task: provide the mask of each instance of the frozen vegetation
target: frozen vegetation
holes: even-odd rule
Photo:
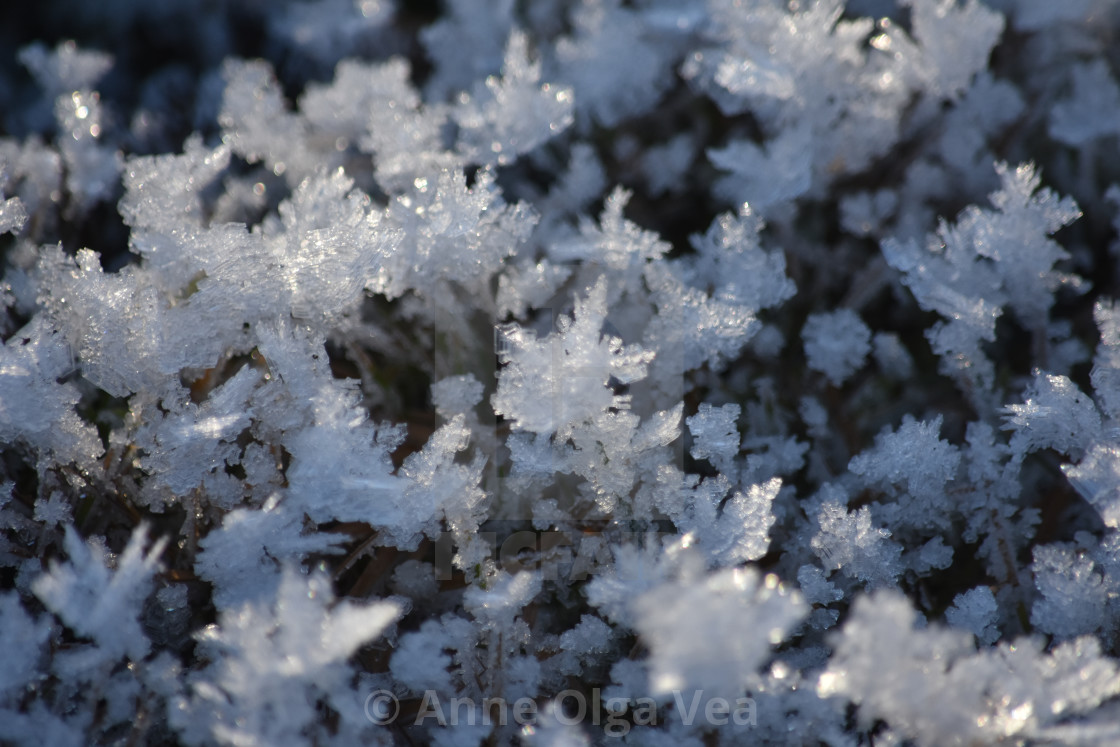
[[[943,745],[1120,743],[1120,190],[1120,3],[1109,0],[456,0],[429,4],[389,0],[97,2],[56,0],[0,25],[0,743],[23,745],[673,745]]]

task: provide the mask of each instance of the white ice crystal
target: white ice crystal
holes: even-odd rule
[[[503,67],[503,78],[487,77],[485,89],[478,90],[473,98],[464,97],[453,115],[460,128],[458,148],[472,162],[507,164],[566,129],[573,121],[572,109],[573,93],[570,89],[548,83],[540,84],[541,63],[529,61],[526,35],[516,31],[510,38]]]
[[[880,719],[921,745],[963,744],[995,741],[1012,737],[1073,738],[1082,730],[1088,740],[1103,725],[1061,722],[1092,709],[1105,698],[1120,691],[1120,678],[1114,661],[1100,657],[1100,645],[1094,638],[1080,638],[1057,647],[1050,654],[1042,653],[1039,643],[1024,639],[1014,645],[975,651],[970,633],[931,626],[922,630],[916,623],[916,614],[902,595],[884,592],[857,600],[851,617],[834,640],[835,653],[817,685],[821,696],[843,695],[859,705],[862,719]],[[892,662],[884,668],[884,655]]]
[[[224,610],[217,623],[198,634],[200,646],[210,654],[212,664],[193,678],[191,693],[177,702],[171,716],[192,743],[252,744],[305,742],[307,731],[316,724],[317,700],[334,701],[348,686],[352,673],[346,661],[359,646],[377,636],[402,613],[400,606],[388,600],[360,606],[344,601],[334,604],[329,582],[321,576],[306,577],[286,567],[274,597]]]
[[[402,497],[406,482],[393,475],[389,454],[400,442],[401,434],[395,429],[375,426],[361,407],[356,381],[332,378],[322,341],[301,331],[279,327],[260,330],[260,351],[270,367],[273,378],[268,389],[260,393],[262,407],[286,407],[291,420],[283,437],[293,462],[287,473],[290,501],[313,520],[323,522],[334,520],[367,521],[413,538],[432,518],[428,507],[421,509]]]
[[[137,528],[112,568],[104,550],[97,545],[84,542],[71,525],[66,528],[65,546],[70,561],[65,564],[53,563],[49,571],[34,582],[33,588],[37,597],[69,627],[79,634],[93,639],[100,648],[74,666],[84,669],[101,662],[112,662],[126,655],[135,662],[141,659],[149,652],[149,642],[139,624],[138,617],[167,539],[158,540],[146,551],[147,529],[142,526]]]
[[[961,213],[955,226],[943,222],[936,235],[929,235],[925,252],[914,242],[883,241],[882,250],[889,264],[900,272],[922,307],[939,313],[946,319],[926,332],[946,367],[959,371],[985,388],[991,386],[991,364],[981,350],[981,341],[995,340],[995,322],[1005,305],[1012,307],[1023,323],[1036,326],[1044,323],[1054,299],[1053,293],[1060,287],[1079,288],[1079,277],[1055,270],[1053,264],[1069,256],[1049,236],[1081,215],[1071,198],[1058,199],[1049,189],[1038,190],[1040,180],[1033,165],[1024,164],[1012,169],[1005,164],[995,165],[1003,187],[988,197],[996,210],[983,210],[975,205]]]
[[[891,495],[900,496],[900,502],[883,505],[882,512],[890,517],[889,526],[946,526],[954,508],[945,491],[946,484],[955,478],[961,455],[954,446],[938,437],[943,419],[939,416],[932,421],[918,422],[908,416],[896,432],[885,431],[877,437],[875,447],[854,457],[849,464],[849,470],[871,484],[886,490]]]
[[[707,289],[712,288],[717,299],[757,310],[776,306],[792,297],[796,291],[794,284],[786,275],[786,260],[782,251],[767,251],[762,248],[759,235],[765,224],[748,205],[742,205],[738,214],[724,213],[714,219],[705,234],[691,237],[690,242],[697,254],[682,260],[683,269],[692,284]]]
[[[392,17],[394,6],[387,0],[318,0],[312,3],[300,3],[284,6],[269,17],[270,33],[295,50],[329,69],[340,57],[358,54],[380,40],[378,34]]]
[[[613,549],[613,564],[606,572],[596,575],[588,585],[588,598],[591,605],[599,609],[613,622],[633,628],[637,620],[633,607],[635,600],[654,589],[669,583],[674,576],[683,575],[699,576],[703,569],[703,560],[694,550],[690,550],[692,538],[687,535],[683,539],[669,543],[663,548],[653,535],[644,546],[625,544]]]
[[[575,425],[613,407],[625,409],[626,397],[613,392],[609,385],[612,377],[623,385],[644,378],[646,365],[654,356],[635,345],[624,346],[619,338],[604,335],[602,329],[606,316],[607,283],[601,280],[593,287],[585,298],[578,300],[572,318],[560,317],[557,331],[540,341],[532,332],[518,327],[509,327],[501,331],[502,337],[501,359],[504,364],[492,402],[495,412],[512,420],[517,428],[541,434],[566,433]]]
[[[1068,377],[1047,375],[1036,371],[1035,378],[1025,395],[1023,404],[1006,406],[1007,429],[1014,431],[1010,447],[1020,455],[1040,448],[1052,448],[1063,453],[1077,455],[1101,435],[1101,422],[1099,413],[1091,400],[1082,393]]]
[[[1120,414],[1120,309],[1116,308],[1113,301],[1097,303],[1094,307],[1094,318],[1100,333],[1100,341],[1093,362],[1093,367],[1090,374],[1095,395],[1102,412],[1110,417],[1115,418]]]
[[[468,186],[463,171],[445,170],[416,177],[409,190],[392,201],[387,212],[388,226],[403,233],[404,240],[381,260],[373,289],[390,297],[397,297],[412,288],[431,303],[447,305],[449,314],[454,308],[448,285],[452,279],[480,304],[488,295],[489,281],[505,259],[516,252],[520,243],[526,239],[536,220],[526,205],[505,205],[489,171],[480,172],[472,185]]]
[[[997,601],[989,587],[980,586],[960,594],[955,597],[952,607],[946,611],[946,620],[950,625],[968,630],[974,634],[979,642],[985,645],[989,645],[999,638]]]
[[[38,664],[42,646],[51,635],[51,627],[30,616],[24,609],[17,594],[7,593],[0,597],[0,648],[0,694],[0,711],[32,680],[37,676]]]
[[[49,51],[43,44],[36,42],[20,50],[18,56],[20,63],[26,67],[46,95],[51,99],[65,92],[92,88],[97,81],[111,69],[113,62],[112,56],[103,52],[81,49],[73,41],[60,43],[53,51]]]
[[[748,203],[755,209],[765,214],[772,206],[781,205],[804,194],[810,188],[812,173],[812,133],[806,126],[785,131],[768,143],[764,149],[747,141],[735,141],[720,149],[710,149],[706,155],[719,170],[732,172],[716,183],[715,190],[717,195],[734,204]]]
[[[0,234],[5,233],[15,233],[22,229],[26,222],[27,215],[22,203],[18,197],[13,197],[0,203]]]
[[[219,119],[227,134],[226,139],[234,152],[252,162],[261,161],[279,177],[290,170],[296,182],[315,170],[314,157],[305,144],[307,124],[301,117],[288,111],[271,66],[263,60],[245,61],[228,60],[224,66],[223,73],[227,83]]]
[[[326,554],[337,552],[345,537],[324,532],[306,533],[302,515],[294,507],[279,503],[279,496],[271,498],[260,510],[245,508],[236,509],[226,514],[220,527],[214,528],[199,542],[201,551],[195,564],[199,575],[214,585],[214,601],[220,608],[228,609],[267,597],[277,586],[282,563],[289,563],[311,553]]]
[[[968,242],[978,255],[993,260],[1008,294],[1008,303],[1026,323],[1032,323],[1049,309],[1051,294],[1062,284],[1077,288],[1078,278],[1054,269],[1052,265],[1068,256],[1062,247],[1048,237],[1080,216],[1080,210],[1071,198],[1059,198],[1049,189],[1039,189],[1041,179],[1032,164],[1023,164],[1012,169],[1005,164],[996,164],[996,170],[1001,180],[1001,190],[989,196],[998,213],[969,209],[959,218],[954,232],[946,235],[951,240]]]
[[[620,500],[626,502],[638,480],[649,475],[653,465],[664,464],[668,451],[664,448],[677,439],[680,432],[679,424],[683,403],[673,409],[654,413],[642,423],[636,414],[628,412],[608,412],[571,428],[570,441],[574,448],[569,453],[565,470],[585,478],[599,508],[604,511],[615,511]]]
[[[74,408],[79,400],[79,394],[72,383],[59,383],[58,379],[69,373],[73,367],[71,349],[42,316],[38,316],[0,346],[0,438],[6,443],[23,441],[64,461],[87,463],[96,458],[102,450],[91,427],[80,419]]]
[[[575,100],[577,113],[585,125],[589,118],[608,128],[626,117],[640,114],[655,104],[670,79],[669,70],[673,60],[673,45],[666,40],[653,38],[643,26],[640,13],[614,0],[581,0],[571,13],[572,33],[558,40],[554,49],[558,78],[582,93]]]
[[[774,576],[764,576],[753,568],[733,568],[698,577],[689,575],[657,587],[638,598],[633,604],[637,630],[647,642],[651,652],[651,689],[654,694],[666,694],[676,691],[702,690],[707,698],[723,696],[733,701],[756,669],[764,662],[772,647],[781,642],[805,613],[805,604],[797,592],[785,589]]]
[[[502,62],[502,51],[512,29],[514,0],[503,0],[480,7],[467,0],[452,0],[447,5],[448,15],[423,29],[419,37],[435,64],[435,73],[427,83],[426,92],[431,100],[439,101],[458,91],[468,89],[477,81],[499,72]]]
[[[839,386],[863,365],[864,360],[871,349],[871,332],[856,313],[849,309],[841,309],[834,312],[810,316],[802,330],[809,367],[823,373],[834,386]]]
[[[890,539],[890,532],[884,528],[873,527],[870,509],[866,505],[851,513],[843,506],[832,499],[821,504],[816,519],[819,529],[811,541],[811,546],[827,571],[839,569],[848,577],[860,580],[873,587],[894,585],[897,576],[903,571],[900,559],[902,548]]]
[[[414,691],[419,692],[434,690],[442,694],[455,692],[451,670],[452,658],[446,651],[468,651],[474,639],[472,627],[467,620],[449,615],[439,620],[426,620],[419,630],[402,635],[390,661],[390,668],[397,680]]]
[[[137,439],[146,446],[149,454],[141,463],[142,467],[175,495],[181,496],[200,486],[214,474],[223,473],[227,465],[232,466],[238,462],[239,450],[236,445],[237,438],[250,426],[252,413],[248,400],[259,379],[258,371],[246,366],[211,394],[201,406],[164,400],[164,406],[175,409],[162,419],[155,420],[140,429]]]
[[[1036,599],[1031,612],[1031,623],[1038,629],[1062,639],[1098,632],[1104,627],[1111,627],[1107,604],[1109,592],[1100,573],[1095,571],[1093,560],[1076,556],[1069,548],[1053,545],[1035,547],[1033,568],[1036,586],[1041,595]]]
[[[445,378],[432,386],[432,399],[437,411],[442,417],[450,419],[456,415],[467,413],[481,401],[483,396],[483,385],[471,374]]]
[[[415,546],[420,529],[433,536],[436,532],[435,521],[442,516],[453,531],[464,533],[474,532],[480,524],[486,492],[478,488],[484,465],[484,457],[478,455],[467,464],[456,463],[455,454],[467,448],[471,432],[465,425],[463,416],[459,415],[436,431],[422,450],[409,456],[401,467],[400,475],[409,482],[394,506],[401,515],[395,526],[391,524],[386,530],[397,546],[404,548]],[[381,523],[381,519],[371,518],[372,523]]]
[[[66,172],[66,183],[75,200],[74,210],[88,210],[97,202],[109,198],[116,189],[122,166],[121,154],[110,146],[102,145],[104,118],[98,94],[86,88],[58,96],[55,105],[55,116],[60,130],[64,135],[59,144]]]
[[[753,308],[726,301],[718,294],[712,296],[683,282],[664,265],[649,265],[645,274],[659,312],[646,328],[647,345],[660,353],[652,365],[654,381],[665,389],[666,380],[707,364],[717,369],[736,356],[759,328]]]
[[[986,65],[988,56],[999,39],[1004,27],[1004,18],[976,0],[968,0],[962,3],[957,0],[906,0],[905,4],[911,7],[914,38],[922,47],[922,75],[927,78],[927,85],[932,93],[948,98],[956,98],[966,89],[972,76]]]
[[[1078,491],[1097,511],[1106,525],[1114,528],[1120,526],[1120,448],[1105,444],[1094,444],[1077,465],[1068,464],[1062,465],[1062,471]]]
[[[738,432],[736,423],[742,410],[737,404],[725,405],[719,409],[705,403],[700,405],[697,414],[685,419],[695,442],[690,452],[695,459],[706,459],[722,473],[730,476],[733,471],[733,461],[739,452],[741,438]]]
[[[1098,60],[1072,69],[1072,95],[1058,103],[1050,113],[1050,132],[1054,138],[1071,146],[1080,146],[1096,138],[1116,133],[1120,127],[1120,88],[1103,60]]]

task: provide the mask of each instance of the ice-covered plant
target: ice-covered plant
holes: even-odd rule
[[[1120,741],[1120,316],[1115,307],[1120,86],[1112,47],[1120,19],[1111,0],[515,0],[90,3],[34,3],[0,29],[0,740],[0,744],[434,744],[438,745],[1109,744]]]

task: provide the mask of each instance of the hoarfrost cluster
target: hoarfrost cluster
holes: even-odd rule
[[[1120,4],[1107,0],[516,0],[89,3],[59,0],[0,27],[0,667],[0,741],[5,744],[380,745],[1109,744],[1120,743],[1120,313],[1115,305],[1120,223]]]

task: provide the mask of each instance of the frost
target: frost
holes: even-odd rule
[[[99,97],[96,92],[76,91],[68,96],[61,96],[56,103],[55,114],[60,129],[67,137],[62,138],[60,147],[67,172],[67,186],[80,202],[77,207],[84,210],[89,208],[96,202],[109,198],[115,190],[122,165],[121,154],[113,150],[98,146],[104,125]]]
[[[1062,471],[1078,491],[1098,512],[1106,525],[1113,528],[1120,527],[1120,450],[1115,447],[1102,444],[1095,444],[1077,465],[1062,465]]]
[[[913,358],[900,341],[897,335],[889,333],[878,333],[872,338],[873,356],[882,371],[901,380],[909,379],[914,371],[914,362]]]
[[[69,562],[65,564],[52,563],[50,570],[34,582],[33,589],[36,596],[69,627],[79,634],[93,639],[100,646],[93,655],[75,665],[83,669],[96,666],[95,662],[111,662],[125,656],[137,662],[149,652],[149,643],[137,620],[166,540],[158,540],[145,552],[148,531],[143,527],[137,528],[112,568],[104,550],[97,545],[85,543],[71,526],[67,526],[65,544]]]
[[[360,396],[355,381],[331,379],[322,342],[297,332],[278,328],[260,331],[260,351],[272,370],[271,393],[261,392],[264,402],[280,400],[296,418],[289,426],[285,441],[293,462],[287,473],[291,501],[314,520],[323,522],[335,519],[356,521],[369,520],[412,537],[431,516],[422,510],[419,517],[402,500],[403,482],[392,475],[389,453],[399,442],[395,430],[375,427],[359,407]]]
[[[699,367],[705,364],[717,368],[734,358],[757,330],[759,325],[752,308],[723,300],[686,285],[661,266],[651,265],[646,272],[646,281],[653,291],[659,314],[649,325],[645,336],[650,346],[665,352],[662,356],[653,360],[655,382],[664,385],[665,379]]]
[[[773,206],[783,204],[804,194],[810,188],[812,172],[812,137],[808,128],[800,127],[783,133],[773,140],[763,149],[749,142],[735,141],[723,148],[708,150],[708,157],[720,171],[730,171],[731,175],[723,178],[715,184],[716,194],[735,204],[747,203],[764,214]],[[776,173],[782,174],[778,180],[773,177]]]
[[[380,119],[397,107],[414,111],[420,107],[421,99],[409,82],[410,68],[408,61],[398,56],[382,63],[367,63],[353,59],[344,59],[335,67],[333,80],[328,84],[311,82],[300,98],[300,110],[317,131],[327,137],[344,138],[346,145],[359,143],[370,129],[379,129]]]
[[[390,660],[390,668],[398,680],[417,692],[435,690],[441,693],[454,692],[450,670],[452,659],[444,650],[459,650],[464,648],[470,636],[470,624],[464,619],[447,617],[442,620],[429,620],[424,622],[418,631],[403,635]]]
[[[1120,414],[1120,318],[1113,302],[1098,302],[1094,307],[1094,317],[1100,333],[1100,343],[1097,349],[1090,375],[1093,387],[1102,412],[1113,418]]]
[[[599,655],[607,653],[610,647],[612,631],[609,625],[600,618],[590,615],[584,615],[576,626],[561,635],[559,643],[565,657],[570,657],[574,660],[567,667],[566,673],[574,675],[579,673],[588,662],[593,660]]]
[[[945,491],[946,484],[955,478],[960,459],[959,450],[938,437],[943,422],[940,416],[931,421],[919,422],[907,417],[896,432],[885,431],[877,437],[875,447],[853,458],[849,464],[849,470],[870,484],[878,486],[902,501],[883,506],[890,525],[945,526],[953,510]]]
[[[890,539],[891,534],[888,530],[872,526],[871,512],[866,505],[851,513],[842,505],[833,501],[827,501],[821,505],[816,518],[819,529],[811,541],[811,545],[826,570],[831,571],[839,569],[848,577],[862,581],[872,587],[892,586],[903,568],[899,558],[903,549]]]
[[[53,99],[63,92],[91,88],[113,65],[112,56],[102,52],[81,49],[73,42],[62,42],[51,52],[42,43],[34,43],[20,50],[18,56],[20,63],[27,68],[47,97]]]
[[[559,175],[549,192],[537,203],[541,210],[544,220],[570,215],[575,216],[581,213],[602,194],[607,185],[606,177],[603,166],[595,150],[589,143],[577,142],[571,146],[571,160],[564,172]]]
[[[946,619],[949,625],[971,631],[982,645],[989,645],[995,642],[1000,635],[997,625],[998,602],[989,587],[977,587],[955,597],[952,607],[946,611]]]
[[[397,510],[404,516],[386,528],[399,547],[414,547],[421,529],[430,535],[436,534],[432,521],[443,514],[449,527],[460,533],[472,533],[481,521],[482,504],[487,494],[479,488],[484,463],[482,458],[477,457],[467,464],[456,464],[455,454],[467,448],[471,432],[464,424],[464,417],[459,415],[435,432],[422,451],[409,456],[401,467],[400,475],[410,482],[397,502]],[[383,519],[372,519],[380,525]]]
[[[303,55],[318,62],[329,69],[341,57],[359,53],[379,40],[377,32],[383,28],[393,15],[393,4],[387,0],[319,0],[313,3],[300,3],[284,6],[268,20],[272,35]]]
[[[48,525],[62,525],[72,523],[72,509],[61,493],[51,493],[49,500],[38,500],[35,504],[35,520]]]
[[[179,402],[173,404],[165,399],[164,406],[176,408],[162,419],[140,430],[138,441],[146,446],[150,455],[141,461],[142,466],[174,495],[184,495],[213,479],[212,475],[223,474],[226,466],[237,464],[240,450],[236,445],[237,438],[250,426],[252,414],[248,401],[259,379],[259,374],[249,366],[244,368],[211,394],[202,406]]]
[[[485,88],[459,107],[454,114],[459,127],[459,148],[469,160],[476,162],[507,164],[564,130],[572,124],[572,90],[547,83],[540,86],[541,64],[529,62],[526,35],[515,32],[510,38],[503,67],[503,78],[487,77]]]
[[[843,593],[835,585],[828,581],[825,574],[817,566],[805,565],[800,568],[797,575],[799,589],[807,602],[814,605],[825,605],[843,599]]]
[[[177,290],[188,285],[198,270],[196,264],[200,259],[207,270],[206,256],[201,246],[190,246],[188,239],[203,237],[203,216],[201,190],[229,165],[230,153],[228,145],[209,149],[196,137],[185,142],[183,154],[132,158],[127,161],[123,179],[125,192],[119,207],[123,220],[133,229],[130,234],[130,249],[143,256],[160,273],[162,282]],[[184,252],[185,245],[190,247],[190,252]]]
[[[5,233],[15,233],[21,230],[26,222],[27,214],[18,196],[0,202],[0,234]]]
[[[685,266],[694,285],[713,288],[716,299],[757,310],[775,307],[792,297],[796,291],[794,284],[786,275],[786,262],[782,251],[765,251],[761,246],[759,235],[765,223],[745,204],[737,214],[725,213],[715,218],[705,234],[692,236],[690,242],[697,252],[695,260]]]
[[[963,3],[953,0],[908,0],[905,4],[910,6],[915,40],[922,45],[922,69],[930,90],[947,98],[956,98],[966,89],[972,76],[986,66],[988,55],[999,39],[1004,27],[1004,20],[1001,15],[990,10],[976,0],[967,0]]]
[[[456,415],[467,413],[481,401],[483,396],[483,386],[471,373],[459,376],[449,377],[433,385],[432,398],[438,413],[445,418],[450,418]]]
[[[935,536],[915,552],[909,559],[911,568],[919,574],[927,574],[933,569],[944,570],[952,564],[953,552],[952,548],[945,545],[941,536]]]
[[[871,332],[854,311],[842,309],[835,312],[810,316],[801,332],[805,342],[805,350],[810,368],[824,373],[834,386],[839,386],[863,365],[864,360],[871,349]]]
[[[0,704],[6,705],[11,697],[36,678],[42,646],[51,636],[51,628],[26,613],[17,594],[8,593],[0,596],[0,631],[4,631],[0,639],[0,660],[3,664],[0,668]]]
[[[288,110],[270,65],[262,60],[245,62],[230,60],[224,65],[223,72],[226,83],[219,120],[226,133],[226,140],[234,152],[252,162],[261,161],[278,176],[284,174],[290,169],[296,181],[314,171],[314,157],[304,145],[307,128],[305,121]]]
[[[1058,103],[1050,113],[1050,132],[1053,137],[1069,145],[1080,146],[1096,138],[1117,133],[1120,119],[1120,87],[1112,76],[1106,63],[1098,60],[1088,64],[1075,67],[1072,71],[1072,95]]]
[[[372,287],[390,298],[399,296],[412,288],[431,302],[447,306],[449,315],[453,310],[454,289],[447,287],[453,277],[457,285],[477,298],[488,290],[490,280],[505,258],[513,254],[532,229],[536,220],[524,205],[505,205],[489,171],[480,173],[471,187],[461,171],[444,170],[415,178],[409,193],[394,198],[388,209],[388,224],[405,235],[405,240],[386,255]]]
[[[555,50],[558,77],[581,93],[576,98],[577,117],[585,121],[589,118],[606,127],[614,125],[626,117],[638,115],[655,105],[668,81],[668,74],[673,58],[664,52],[673,46],[651,36],[643,27],[640,14],[612,0],[582,0],[572,13],[573,33],[558,40]]]
[[[230,609],[265,597],[274,590],[279,580],[279,563],[292,562],[308,554],[337,552],[345,537],[326,533],[305,534],[302,515],[273,497],[259,510],[244,508],[226,513],[221,527],[213,530],[200,541],[201,552],[196,563],[199,575],[215,586],[215,602],[222,608]]]
[[[943,364],[987,389],[991,384],[991,366],[981,348],[981,341],[995,340],[995,322],[1008,304],[1027,325],[1043,324],[1053,302],[1053,292],[1063,286],[1078,288],[1079,278],[1052,269],[1056,262],[1068,256],[1057,243],[1047,237],[1079,216],[1079,210],[1070,198],[1059,200],[1048,188],[1037,192],[1040,182],[1033,165],[1023,164],[1012,170],[1004,164],[996,164],[1003,188],[989,196],[996,211],[983,210],[974,206],[962,212],[954,226],[943,222],[936,235],[929,236],[924,252],[912,241],[902,243],[892,239],[882,242],[883,255],[891,266],[903,273],[903,279],[923,308],[938,312],[945,320],[927,332],[936,352],[943,357]]]
[[[0,349],[0,437],[6,444],[22,440],[43,451],[55,454],[61,461],[90,462],[102,451],[92,428],[80,419],[74,409],[79,400],[79,393],[72,383],[58,383],[58,379],[72,370],[71,350],[42,317],[38,317],[5,342]]]
[[[571,722],[570,717],[563,713],[561,704],[550,702],[542,710],[539,725],[525,730],[526,742],[534,747],[590,747],[592,743],[576,723]]]
[[[1040,596],[1035,602],[1031,612],[1031,623],[1038,629],[1064,639],[1098,631],[1109,623],[1107,615],[1107,602],[1109,593],[1100,574],[1094,572],[1094,564],[1091,559],[1078,557],[1068,548],[1048,545],[1035,547],[1033,569]]]
[[[497,391],[492,400],[495,412],[512,420],[517,428],[539,434],[566,433],[577,424],[615,407],[626,409],[626,396],[614,394],[608,384],[612,377],[624,385],[645,377],[646,366],[653,356],[634,345],[624,346],[619,338],[603,335],[601,330],[606,317],[606,282],[600,281],[577,303],[572,317],[560,317],[556,331],[543,340],[538,340],[530,331],[517,327],[502,329],[501,360],[506,367],[501,370]]]
[[[764,662],[772,647],[781,642],[806,612],[806,605],[797,592],[785,590],[774,576],[764,576],[752,568],[733,568],[697,578],[689,576],[660,586],[639,597],[634,603],[637,629],[651,649],[650,677],[653,694],[700,689],[708,697],[725,696],[733,701],[752,673]]]
[[[597,226],[586,218],[581,220],[579,237],[559,243],[551,248],[551,257],[557,261],[569,261],[578,260],[602,262],[614,273],[618,275],[627,288],[636,288],[642,273],[651,261],[661,258],[670,248],[656,233],[644,229],[623,217],[623,211],[633,194],[622,187],[616,187],[607,198]]]
[[[736,491],[724,501],[729,485],[725,479],[705,480],[685,495],[685,505],[679,515],[672,515],[679,528],[695,537],[700,548],[714,567],[729,567],[747,560],[758,560],[766,554],[770,545],[770,530],[776,519],[772,506],[782,486],[781,478],[773,478],[765,483],[751,486],[744,492]]]
[[[961,744],[995,741],[1012,737],[1073,737],[1083,728],[1086,735],[1094,733],[1094,725],[1058,722],[1094,708],[1100,701],[1120,691],[1120,677],[1114,661],[1102,658],[1096,639],[1082,638],[1060,645],[1049,654],[1042,653],[1038,644],[1029,640],[976,652],[970,642],[971,634],[937,627],[916,630],[916,613],[900,594],[883,592],[857,601],[850,619],[835,640],[836,652],[817,684],[821,696],[843,695],[859,706],[862,719],[880,719],[921,745]],[[892,651],[893,663],[885,669],[881,664],[883,651]],[[1013,686],[1006,677],[1027,677]]]
[[[0,65],[0,737],[5,744],[370,745],[638,744],[656,747],[815,741],[830,745],[1120,744],[1120,313],[1115,309],[1117,79],[1113,47],[1120,21],[1112,0],[561,0],[413,3],[384,0],[285,0],[232,3],[64,3],[66,42],[39,33],[59,26],[58,6],[29,3],[4,26],[22,65]]]
[[[691,455],[697,459],[707,459],[723,474],[731,476],[734,472],[734,460],[739,452],[740,437],[736,425],[741,412],[739,405],[731,404],[717,409],[706,403],[701,405],[697,414],[686,419],[694,440]]]
[[[333,605],[329,584],[321,577],[304,578],[286,567],[274,598],[229,609],[220,616],[219,622],[199,634],[199,645],[213,657],[213,663],[194,678],[190,695],[177,702],[171,716],[182,729],[192,720],[188,741],[195,743],[214,741],[225,744],[277,743],[295,740],[316,723],[316,703],[320,697],[333,702],[345,688],[352,674],[345,661],[359,646],[377,636],[401,614],[401,607],[390,601],[358,606],[345,601]]]
[[[1091,400],[1087,397],[1065,376],[1052,376],[1036,372],[1035,378],[1026,394],[1024,403],[1020,405],[1007,405],[1006,410],[1007,429],[1015,431],[1011,443],[1012,450],[1019,454],[1043,448],[1052,448],[1065,454],[1078,455],[1101,435],[1101,422],[1099,413]]]
[[[1009,303],[1025,322],[1031,323],[1048,311],[1052,292],[1062,285],[1071,285],[1076,288],[1078,278],[1053,270],[1054,263],[1068,256],[1058,244],[1047,237],[1077,219],[1082,214],[1071,198],[1060,199],[1049,189],[1039,190],[1040,179],[1032,164],[1021,165],[1012,170],[1005,164],[997,164],[996,170],[1003,188],[989,197],[998,213],[983,213],[978,210],[966,211],[958,221],[954,238],[970,242],[977,254],[994,260],[1003,280],[1003,286],[1009,294]]]
[[[431,99],[441,100],[458,91],[468,89],[476,81],[498,72],[502,62],[502,51],[512,28],[513,0],[500,0],[481,9],[468,0],[452,0],[448,5],[448,15],[424,29],[420,37],[425,48],[436,63],[436,73],[428,83],[426,92]]]
[[[613,622],[630,627],[635,627],[637,617],[632,607],[636,599],[658,587],[669,583],[672,576],[676,575],[683,566],[694,576],[700,574],[702,566],[701,559],[680,542],[671,544],[663,550],[656,542],[652,541],[644,547],[632,545],[622,545],[613,551],[614,563],[607,572],[596,576],[588,586],[588,598],[591,605],[599,609]]]

